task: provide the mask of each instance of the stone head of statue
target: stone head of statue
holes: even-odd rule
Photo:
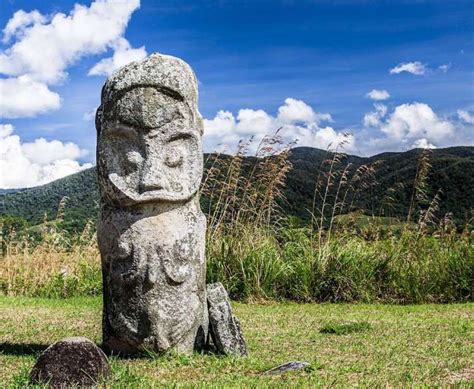
[[[98,134],[97,155],[98,176],[102,200],[108,203],[124,206],[129,206],[152,202],[183,202],[192,198],[196,193],[201,182],[203,166],[202,143],[203,123],[197,107],[197,81],[191,68],[183,61],[174,57],[154,54],[141,61],[131,63],[112,74],[107,80],[102,91],[101,104],[97,111],[96,126]]]

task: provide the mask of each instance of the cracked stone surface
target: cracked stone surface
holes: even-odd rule
[[[146,350],[160,353],[172,350],[187,353],[204,348],[208,330],[208,316],[206,294],[205,234],[206,221],[199,204],[198,191],[203,172],[202,136],[203,124],[197,105],[198,94],[196,78],[190,66],[178,58],[154,54],[141,61],[131,63],[113,73],[107,80],[102,91],[101,104],[97,111],[96,122],[98,136],[97,149],[97,164],[101,204],[101,208],[97,234],[102,261],[104,310],[103,315],[103,344],[106,349],[116,353],[133,354]]]

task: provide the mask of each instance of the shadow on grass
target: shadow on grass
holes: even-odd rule
[[[0,354],[7,355],[23,356],[30,355],[36,355],[41,352],[45,350],[49,345],[44,344],[30,343],[25,343],[21,344],[4,342],[6,343],[0,343]]]
[[[343,335],[351,333],[362,332],[367,331],[372,329],[371,325],[367,322],[340,323],[332,323],[327,323],[327,324],[320,328],[319,332],[325,334]]]
[[[25,356],[33,355],[37,355],[41,353],[52,344],[26,343],[13,343],[5,342],[0,344],[0,355]],[[121,359],[132,359],[149,358],[151,357],[145,354],[137,355],[125,355],[115,354],[103,349],[101,343],[96,345],[103,350],[107,356],[116,358]]]
[[[41,353],[48,348],[51,344],[27,343],[13,343],[5,342],[0,344],[0,355],[24,356],[37,355]],[[144,350],[140,353],[134,354],[123,354],[111,352],[105,348],[100,344],[95,344],[109,357],[126,360],[145,359],[170,358],[174,357],[181,358],[189,358],[189,356],[184,356],[179,354],[175,354],[172,352],[159,354],[152,351]],[[225,356],[212,351],[213,350],[204,350],[201,352],[195,354],[210,355],[224,358]]]

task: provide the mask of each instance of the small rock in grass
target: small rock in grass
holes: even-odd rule
[[[107,377],[110,373],[110,367],[107,359],[103,351],[87,338],[81,337],[69,337],[61,340],[53,344],[44,351],[39,357],[30,374],[30,384],[43,384],[47,383],[53,388],[69,387],[74,385],[87,386],[92,386],[97,384],[100,379]]]
[[[238,319],[233,314],[229,298],[225,289],[221,283],[207,284],[207,295],[209,315],[209,332],[215,347],[218,352],[227,355],[234,355],[247,356],[247,351],[246,345]]]
[[[267,370],[264,374],[278,374],[283,373],[289,371],[304,369],[310,366],[310,364],[306,362],[296,361],[291,361],[286,363],[285,363],[271,369]]]

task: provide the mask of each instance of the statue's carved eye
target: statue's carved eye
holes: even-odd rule
[[[165,159],[165,164],[169,167],[178,167],[182,165],[187,151],[189,147],[186,142],[191,139],[192,135],[188,133],[179,133],[175,134],[169,138],[167,148],[167,153]]]
[[[132,139],[136,139],[138,136],[137,130],[134,127],[124,123],[118,122],[111,127],[109,131],[112,136],[129,139],[132,140]]]
[[[169,141],[168,139],[168,143],[170,143],[180,141],[184,141],[188,140],[192,138],[192,135],[189,133],[179,133],[170,137]]]
[[[177,167],[182,165],[183,164],[184,156],[185,151],[182,145],[174,145],[170,147],[169,147],[165,158],[165,162],[166,166],[173,167]]]
[[[126,153],[126,158],[129,163],[134,166],[138,166],[143,160],[143,158],[139,152],[135,151],[130,151]]]
[[[177,167],[182,165],[183,163],[183,155],[180,153],[176,152],[172,152],[167,155],[165,161],[166,165],[170,167]]]

